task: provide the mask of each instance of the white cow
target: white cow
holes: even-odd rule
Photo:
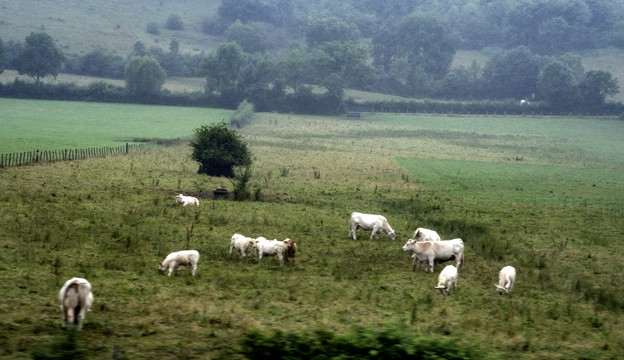
[[[93,301],[93,295],[91,291],[91,285],[87,279],[75,277],[66,281],[59,293],[60,308],[63,315],[62,327],[65,328],[67,322],[75,324],[78,326],[78,330],[82,330],[82,324],[86,315],[86,312],[90,311]]]
[[[197,268],[197,264],[200,256],[198,251],[194,250],[183,250],[181,251],[173,252],[168,255],[165,259],[157,268],[162,272],[169,268],[168,276],[171,276],[173,270],[177,268],[182,265],[191,267],[191,272],[194,277]]]
[[[424,228],[417,228],[412,237],[414,239],[417,241],[441,241],[440,237],[436,231]]]
[[[268,240],[263,237],[257,237],[253,242],[253,246],[256,250],[258,262],[260,262],[264,256],[273,256],[277,255],[281,265],[283,265],[284,260],[287,247],[284,243],[284,241],[272,240]]]
[[[516,271],[514,267],[510,266],[504,266],[499,273],[499,284],[497,285],[495,284],[498,294],[500,295],[509,293],[512,289],[514,284],[516,275]]]
[[[350,230],[348,236],[356,240],[356,230],[360,228],[367,231],[372,230],[370,239],[372,239],[375,235],[378,240],[378,233],[386,233],[390,239],[394,240],[395,236],[395,232],[390,226],[387,219],[383,215],[368,214],[364,214],[357,212],[353,212],[350,216]]]
[[[424,228],[417,228],[414,233],[412,238],[417,241],[441,241],[440,237],[436,231]],[[412,254],[413,262],[414,264],[419,261],[415,255],[416,254]],[[419,266],[420,268],[420,263]]]
[[[185,196],[182,194],[180,194],[175,197],[176,198],[176,202],[179,202],[183,204],[183,206],[192,205],[194,205],[199,206],[199,202],[197,198],[190,196]]]
[[[438,241],[425,241],[419,242],[414,239],[409,239],[403,247],[403,251],[410,251],[414,254],[413,271],[417,261],[418,263],[418,268],[420,271],[420,263],[425,261],[425,271],[426,273],[429,266],[430,270],[429,272],[434,272],[434,263],[436,260],[442,262],[450,260],[454,258],[456,261],[456,266],[458,270],[461,270],[464,254],[464,245],[462,239],[458,238],[457,239]]]
[[[441,295],[450,295],[450,288],[452,284],[455,291],[457,287],[458,276],[458,272],[456,267],[452,265],[448,265],[440,272],[438,279],[438,285],[434,288],[439,291]]]
[[[246,257],[250,252],[253,246],[253,238],[247,237],[243,235],[236,233],[231,238],[229,253],[231,258],[234,249],[240,257]]]

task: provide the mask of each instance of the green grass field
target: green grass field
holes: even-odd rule
[[[111,146],[140,139],[161,138],[185,138],[193,135],[193,130],[204,124],[222,121],[229,121],[231,111],[214,109],[132,105],[116,105],[96,103],[53,101],[39,101],[8,99],[0,99],[1,113],[0,124],[0,153],[43,150],[80,149],[90,147]]]
[[[623,310],[624,258],[622,143],[617,140],[624,127],[623,121],[593,118],[462,117],[377,114],[360,120],[259,113],[253,124],[240,130],[254,155],[252,189],[259,200],[246,202],[216,201],[207,198],[213,188],[232,185],[229,180],[198,175],[187,145],[158,148],[143,153],[0,170],[0,290],[5,298],[0,303],[0,357],[14,359],[73,354],[74,358],[111,358],[117,345],[122,358],[243,359],[241,339],[252,329],[268,335],[277,329],[287,334],[310,334],[320,330],[346,335],[365,329],[396,328],[416,338],[440,339],[481,348],[486,358],[517,359],[623,358],[624,352]],[[44,125],[79,124],[85,113],[100,120],[128,113],[142,121],[145,133],[129,122],[113,120],[119,133],[142,137],[189,136],[199,120],[218,121],[215,110],[74,104],[79,110],[48,118]],[[400,249],[417,227],[435,228],[443,238],[462,237],[466,246],[466,261],[456,293],[443,299],[434,289],[441,266],[432,274],[411,271],[411,257]],[[295,264],[280,266],[274,258],[261,263],[228,257],[229,240],[233,233],[297,241],[299,250]],[[95,301],[80,335],[61,330],[57,294],[63,282],[74,275],[88,278],[93,286]],[[348,214],[353,211],[385,214],[397,234],[397,240],[368,240],[368,234],[358,229],[358,241],[348,239]],[[197,276],[192,277],[184,270],[169,279],[155,269],[169,252],[191,247],[201,252]],[[503,265],[515,265],[519,275],[512,294],[498,297],[495,290],[496,275]],[[22,102],[19,108],[53,114],[60,102]],[[178,192],[200,197],[200,208],[183,208],[173,201]],[[111,137],[95,120],[90,127],[94,139]],[[175,125],[164,126],[167,118],[176,119]]]

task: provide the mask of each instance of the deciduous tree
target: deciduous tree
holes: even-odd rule
[[[583,102],[586,106],[593,107],[600,106],[604,104],[606,97],[619,93],[619,88],[617,79],[613,78],[610,72],[601,70],[593,70],[587,72],[579,87]]]
[[[576,83],[573,71],[568,67],[559,61],[553,61],[545,67],[539,75],[538,84],[538,88],[541,95],[550,105],[555,111],[568,111],[578,109],[579,105],[579,97],[578,84]]]
[[[64,60],[64,56],[61,51],[57,48],[52,37],[45,33],[31,33],[25,40],[25,45],[20,52],[15,61],[15,66],[19,74],[25,74],[32,77],[37,84],[41,79],[51,74],[55,78],[58,74],[58,70]]]
[[[148,96],[156,94],[160,92],[161,88],[165,81],[166,75],[165,71],[162,69],[157,60],[149,56],[145,56],[141,57],[134,57],[129,60],[125,68],[125,78],[126,88],[129,93],[135,96]]]

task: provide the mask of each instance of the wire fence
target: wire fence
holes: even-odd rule
[[[60,161],[67,161],[99,157],[101,158],[115,155],[128,154],[129,152],[140,151],[154,148],[158,145],[155,143],[150,143],[130,144],[126,143],[125,145],[110,147],[104,147],[80,149],[48,150],[43,151],[39,150],[23,152],[17,152],[4,154],[0,154],[0,168],[4,168],[14,166],[19,166],[36,164],[41,163],[50,163]]]

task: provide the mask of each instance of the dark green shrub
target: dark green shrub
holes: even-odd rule
[[[402,359],[408,358],[419,359],[484,359],[490,357],[482,350],[475,347],[460,344],[457,339],[445,339],[425,337],[415,339],[412,334],[404,333],[393,328],[389,328],[380,330],[359,328],[349,335],[336,335],[330,332],[321,330],[309,335],[287,334],[278,330],[268,336],[258,331],[251,331],[247,333],[243,341],[243,354],[250,359]]]
[[[239,166],[244,167],[252,164],[251,155],[247,148],[247,145],[237,133],[233,130],[228,129],[225,123],[216,123],[218,124],[206,125],[199,128],[195,129],[195,136],[189,145],[193,148],[191,157],[196,161],[201,163],[197,173],[213,176],[223,176],[231,178],[235,178],[234,168]]]

